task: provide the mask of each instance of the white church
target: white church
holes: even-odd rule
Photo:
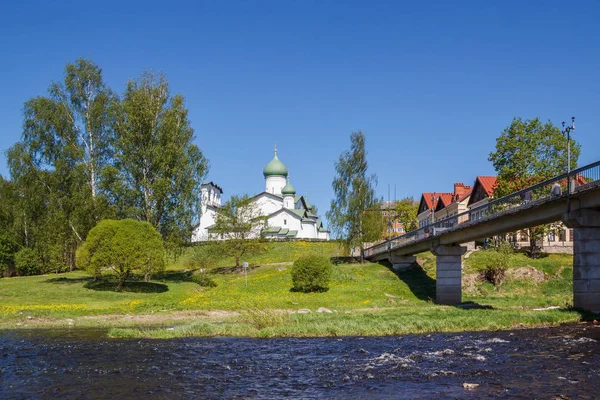
[[[278,158],[276,148],[274,158],[265,166],[263,173],[265,180],[265,191],[254,196],[251,200],[254,205],[266,219],[265,225],[255,235],[267,238],[293,238],[329,240],[329,231],[325,229],[323,223],[316,213],[315,207],[310,204],[304,196],[296,195],[296,191],[289,181],[288,169]],[[201,188],[201,212],[199,224],[193,229],[192,242],[215,240],[221,239],[214,234],[211,234],[211,229],[215,222],[217,214],[221,205],[221,197],[223,190],[213,182],[204,182]]]

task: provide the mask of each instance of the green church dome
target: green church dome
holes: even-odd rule
[[[283,195],[290,195],[294,196],[296,193],[296,191],[294,187],[290,184],[289,179],[288,180],[287,184],[283,187],[281,192],[282,192]]]
[[[280,176],[287,177],[288,174],[288,170],[282,162],[278,158],[276,154],[275,154],[273,159],[267,164],[263,171],[264,178],[271,176]]]

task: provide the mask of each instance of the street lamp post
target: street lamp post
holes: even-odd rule
[[[432,197],[431,200],[431,224],[433,225],[435,222],[435,209],[434,204],[436,200],[436,193],[434,192]]]
[[[563,135],[567,135],[567,147],[568,163],[567,167],[568,193],[570,196],[571,188],[570,174],[571,168],[570,143],[570,132],[574,130],[575,130],[575,126],[574,121],[575,121],[575,117],[571,117],[572,122],[571,126],[569,126],[565,127],[565,123],[563,120],[562,125],[563,129],[562,131]]]

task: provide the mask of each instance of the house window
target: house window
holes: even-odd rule
[[[285,226],[286,224],[287,226],[287,221],[285,218],[283,221]]]
[[[548,241],[550,242],[554,242],[555,240],[555,236],[554,232],[549,232],[548,235]]]
[[[573,242],[574,238],[574,234],[573,229],[569,229],[569,241],[572,242]]]

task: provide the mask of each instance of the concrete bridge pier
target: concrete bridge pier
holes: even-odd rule
[[[436,302],[440,304],[453,305],[462,303],[462,266],[461,257],[467,250],[467,246],[451,245],[437,245],[432,247],[431,251],[436,257]]]
[[[392,265],[393,270],[396,271],[402,271],[407,269],[411,267],[416,261],[416,257],[414,256],[404,256],[390,255],[389,260]]]
[[[579,209],[564,214],[562,219],[566,226],[573,229],[574,236],[573,253],[573,307],[588,311],[600,312],[600,211],[593,209]]]

